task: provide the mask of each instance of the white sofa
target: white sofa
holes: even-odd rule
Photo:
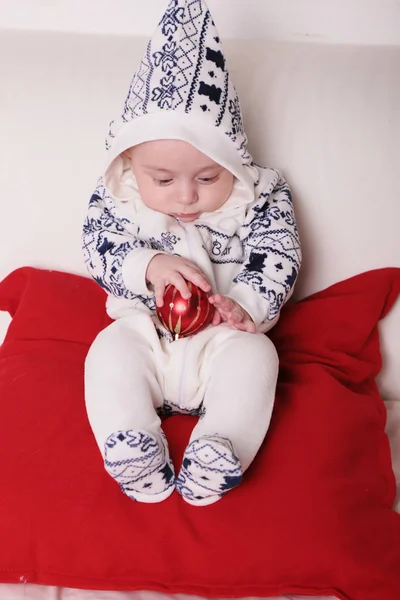
[[[400,195],[398,188],[400,125],[400,47],[337,46],[301,43],[231,40],[224,44],[232,76],[241,97],[251,150],[257,162],[280,168],[292,186],[304,252],[304,264],[295,295],[300,298],[359,272],[383,266],[400,266]],[[0,33],[1,74],[0,115],[1,248],[0,279],[18,266],[29,265],[86,274],[81,254],[80,237],[88,200],[100,171],[103,155],[103,140],[110,119],[120,111],[131,75],[145,48],[146,38],[33,33],[4,31]],[[381,325],[384,368],[379,381],[381,391],[388,402],[394,465],[400,467],[400,448],[398,426],[400,399],[400,305],[400,301]],[[20,598],[23,590],[0,586],[0,598]],[[71,594],[67,598],[90,598],[90,593]],[[7,325],[7,316],[1,315],[2,333]],[[43,590],[41,598],[50,597],[51,592]]]

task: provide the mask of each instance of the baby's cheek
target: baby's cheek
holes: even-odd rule
[[[146,190],[146,194],[142,198],[143,202],[150,208],[158,212],[167,213],[171,203],[169,202],[168,195],[164,193],[164,190],[160,190],[159,186],[151,186]]]

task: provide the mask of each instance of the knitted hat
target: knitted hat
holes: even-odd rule
[[[254,186],[258,173],[247,150],[247,140],[244,130],[239,99],[228,72],[218,33],[209,10],[204,0],[170,0],[168,7],[147,47],[146,53],[133,77],[125,103],[122,116],[111,123],[106,145],[108,151],[107,166],[126,149],[146,141],[164,139],[179,139],[187,142],[233,173],[250,192],[254,194]]]

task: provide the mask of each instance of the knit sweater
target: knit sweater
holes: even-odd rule
[[[101,178],[91,199],[83,231],[83,243],[86,266],[93,277],[109,294],[108,311],[115,317],[131,308],[155,312],[155,297],[147,286],[145,276],[148,263],[159,252],[177,255],[189,259],[199,266],[211,285],[212,292],[226,295],[238,302],[250,315],[260,331],[266,331],[274,325],[284,304],[290,296],[298,274],[301,258],[300,246],[289,187],[278,171],[258,167],[260,177],[254,188],[254,199],[244,202],[242,185],[236,181],[230,199],[217,211],[202,215],[193,223],[183,223],[172,216],[156,212],[144,205],[137,191],[130,199],[115,197]]]
[[[133,309],[155,314],[155,297],[146,284],[146,268],[154,255],[161,252],[175,254],[191,260],[199,266],[211,285],[213,292],[229,296],[241,305],[250,315],[260,331],[267,331],[276,321],[283,305],[291,295],[301,262],[301,250],[289,187],[278,171],[256,165],[248,151],[239,99],[229,74],[219,35],[205,0],[169,0],[168,6],[147,46],[146,52],[132,79],[121,115],[111,122],[106,142],[107,154],[103,173],[91,198],[83,232],[84,257],[89,271],[94,278],[110,295],[107,306],[110,316],[118,317]],[[161,139],[172,139],[185,141],[232,173],[236,179],[232,194],[222,207],[213,213],[203,213],[194,222],[183,223],[173,217],[150,210],[142,201],[124,151],[143,142]]]

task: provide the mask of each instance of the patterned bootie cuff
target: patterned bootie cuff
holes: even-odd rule
[[[166,439],[163,433],[151,434],[145,431],[124,430],[115,432],[108,437],[105,443],[105,469],[118,483],[124,493],[134,500],[147,503],[154,503],[162,501],[169,497],[175,489],[175,478],[173,465],[169,455]]]
[[[233,444],[227,439],[215,435],[204,437],[194,441],[186,448],[181,469],[176,481],[176,488],[186,502],[195,506],[203,506],[211,504],[219,500],[230,490],[240,484],[242,477],[242,472],[239,460],[234,451]]]

